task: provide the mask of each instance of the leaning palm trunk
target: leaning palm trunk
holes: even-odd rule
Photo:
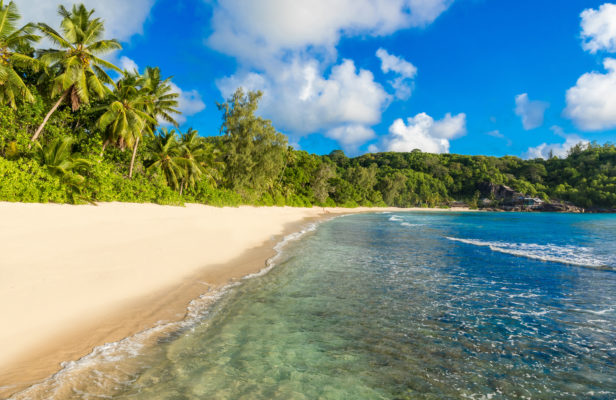
[[[42,132],[46,124],[51,116],[57,109],[64,100],[69,93],[72,87],[68,89],[60,96],[58,100],[50,110],[45,117],[43,121],[31,139],[32,142],[36,141]]]
[[[132,179],[134,164],[136,158],[137,150],[139,143],[140,138],[138,137],[137,137],[134,145],[133,150],[132,156],[129,169],[129,179]]]
[[[103,143],[102,148],[100,155],[101,160],[98,162],[101,162],[105,151],[107,146],[108,146],[109,142],[109,140],[105,140]]]

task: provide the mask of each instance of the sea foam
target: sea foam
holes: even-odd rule
[[[611,270],[616,270],[613,260],[608,260],[596,255],[592,249],[587,247],[568,245],[561,246],[552,244],[518,243],[512,243],[501,241],[486,241],[475,239],[469,239],[450,237],[445,237],[449,240],[482,247],[487,247],[493,251],[531,259],[593,268]]]
[[[123,360],[136,359],[142,355],[146,348],[160,338],[192,328],[209,315],[214,304],[224,297],[232,288],[241,285],[241,281],[236,281],[226,285],[221,288],[213,289],[192,300],[187,307],[185,316],[181,321],[169,322],[159,321],[155,326],[118,341],[108,343],[95,347],[92,352],[77,360],[61,362],[61,369],[51,376],[11,396],[8,400],[22,400],[34,398],[47,398],[64,397],[70,393],[77,394],[83,398],[107,397],[95,392],[101,389],[105,392],[111,387],[130,383],[134,378],[133,373],[123,371],[115,365]],[[242,280],[252,279],[267,274],[276,266],[282,254],[283,249],[291,242],[299,239],[307,233],[316,230],[318,223],[311,223],[299,231],[287,235],[274,246],[275,255],[268,259],[264,268],[257,272],[244,276]],[[81,392],[77,387],[81,386],[83,382],[89,382],[91,387]]]

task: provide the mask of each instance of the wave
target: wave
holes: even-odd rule
[[[8,400],[17,400],[37,398],[48,398],[65,397],[77,393],[83,398],[96,397],[109,397],[107,393],[88,393],[80,391],[75,387],[82,386],[83,382],[88,382],[90,390],[106,392],[105,388],[110,389],[115,386],[130,382],[135,378],[133,373],[123,371],[116,365],[120,361],[135,359],[144,354],[144,350],[155,344],[159,339],[179,333],[191,328],[208,316],[213,306],[233,288],[241,284],[241,281],[235,281],[220,288],[214,289],[194,299],[188,304],[184,319],[173,322],[160,322],[150,328],[115,342],[107,343],[96,347],[88,354],[77,360],[61,362],[61,369],[49,377],[23,390],[12,395]],[[319,223],[315,222],[308,225],[300,231],[287,235],[274,246],[275,255],[268,259],[264,268],[255,273],[244,276],[242,280],[252,279],[267,274],[276,266],[285,246],[291,242],[299,239],[309,232],[315,231]]]
[[[493,251],[531,259],[592,268],[616,271],[616,265],[610,260],[603,259],[594,253],[591,248],[578,246],[568,245],[561,246],[550,244],[545,245],[530,243],[511,243],[500,241],[485,241],[474,239],[466,239],[450,237],[445,237],[449,240],[482,247],[487,247]]]
[[[405,222],[403,222],[399,225],[409,227],[415,227],[422,226],[425,224],[416,224]]]
[[[403,221],[402,217],[401,217],[397,215],[392,215],[388,220],[392,222],[399,222]]]

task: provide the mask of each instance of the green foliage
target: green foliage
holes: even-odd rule
[[[276,131],[269,120],[255,116],[259,100],[262,96],[261,92],[250,92],[246,95],[240,87],[227,102],[217,105],[223,113],[223,122],[221,130],[224,134],[223,142],[223,160],[226,166],[225,181],[225,187],[239,192],[247,196],[251,191],[258,195],[273,188],[278,180],[285,165],[287,140],[285,136]]]
[[[20,51],[40,39],[35,33],[35,28],[33,24],[27,24],[20,28],[17,28],[17,22],[21,17],[15,4],[12,0],[5,6],[3,0],[0,0],[0,104],[8,104],[14,109],[17,107],[16,98],[20,98],[29,103],[34,102],[34,96],[24,82],[21,75],[21,68],[29,68],[37,71],[41,65],[39,61]]]
[[[323,157],[287,147],[287,138],[276,130],[270,121],[256,115],[261,92],[244,92],[239,88],[226,102],[217,105],[222,113],[221,136],[200,137],[193,129],[183,132],[158,127],[158,120],[177,126],[178,94],[173,91],[169,78],[163,79],[158,68],[149,66],[141,76],[138,71],[125,71],[118,81],[113,82],[104,70],[118,68],[98,57],[121,46],[117,41],[104,39],[104,22],[82,5],[59,9],[62,21],[58,31],[43,23],[18,26],[19,15],[14,2],[0,2],[0,44],[0,201],[78,203],[104,201],[149,202],[164,204],[203,203],[217,206],[249,204],[268,206],[407,206],[441,207],[454,200],[462,200],[475,208],[484,204],[497,205],[499,200],[493,197],[484,202],[478,189],[488,183],[508,186],[519,192],[547,200],[565,200],[584,207],[616,209],[616,145],[575,146],[567,158],[525,160],[515,157],[468,156],[452,154],[430,154],[421,152],[368,154],[350,159],[339,149]],[[51,50],[34,50],[31,45],[39,39],[36,28],[57,47]]]
[[[14,202],[38,202],[45,203],[49,202],[64,203],[71,201],[71,197],[69,188],[63,184],[60,178],[51,174],[45,167],[39,165],[35,160],[29,159],[19,159],[14,161],[10,161],[0,157],[0,200]]]

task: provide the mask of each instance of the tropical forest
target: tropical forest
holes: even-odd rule
[[[13,2],[0,1],[0,201],[21,202],[88,203],[119,201],[181,205],[187,203],[233,206],[245,204],[269,206],[365,206],[430,207],[447,206],[456,200],[477,208],[485,196],[493,203],[500,201],[482,190],[487,184],[505,186],[522,194],[546,201],[566,202],[592,210],[616,209],[616,145],[581,144],[571,149],[567,157],[526,160],[514,156],[498,157],[424,153],[418,150],[407,153],[378,153],[349,158],[340,149],[323,156],[294,149],[270,121],[259,116],[258,107],[262,93],[238,90],[224,102],[217,104],[221,119],[220,131],[200,132],[191,128],[179,130],[178,96],[171,84],[172,71],[162,71],[156,66],[147,67],[143,72],[122,70],[108,60],[106,56],[122,48],[118,41],[105,36],[104,23],[94,11],[82,5],[57,9],[62,18],[61,26],[51,26],[41,21],[21,21],[19,11]]]

